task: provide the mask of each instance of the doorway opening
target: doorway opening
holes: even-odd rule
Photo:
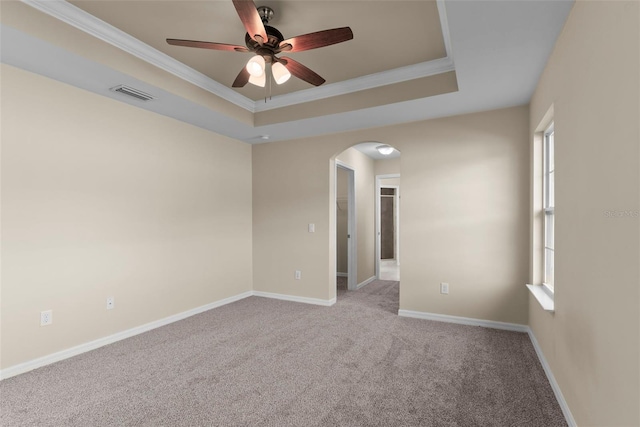
[[[385,280],[400,281],[400,174],[376,175],[376,275],[379,280]]]
[[[336,169],[335,173],[336,179],[335,203],[336,211],[336,266],[337,290],[353,290],[357,289],[357,239],[356,216],[355,189],[355,170],[348,165],[336,160]]]

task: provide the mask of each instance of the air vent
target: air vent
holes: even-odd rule
[[[139,100],[145,101],[149,101],[155,99],[155,97],[151,95],[131,87],[124,85],[120,85],[109,89],[112,91],[121,93],[128,96],[133,97]]]

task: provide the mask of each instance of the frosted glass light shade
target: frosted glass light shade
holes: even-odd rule
[[[280,85],[286,82],[291,76],[291,74],[284,65],[279,62],[275,62],[272,66],[272,71],[273,77],[276,83]]]
[[[266,81],[266,75],[265,73],[261,74],[263,75],[257,76],[250,75],[249,79],[249,83],[253,84],[260,87],[265,87]]]
[[[258,77],[265,74],[265,61],[263,57],[259,55],[256,55],[249,60],[246,66],[247,70],[251,76]]]
[[[390,155],[394,150],[394,148],[388,145],[379,145],[381,146],[377,146],[376,148],[380,154],[385,155]]]

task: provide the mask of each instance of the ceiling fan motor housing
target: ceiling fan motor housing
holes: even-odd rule
[[[274,53],[278,46],[280,42],[284,40],[282,33],[274,27],[268,25],[264,25],[268,38],[267,40],[261,47],[259,43],[252,39],[248,33],[245,34],[245,43],[248,48],[252,51],[256,51],[256,52],[260,49],[268,49]]]

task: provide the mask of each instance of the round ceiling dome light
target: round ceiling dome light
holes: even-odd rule
[[[377,151],[381,154],[387,156],[385,155],[390,155],[394,150],[394,148],[388,145],[384,144],[376,147]]]

